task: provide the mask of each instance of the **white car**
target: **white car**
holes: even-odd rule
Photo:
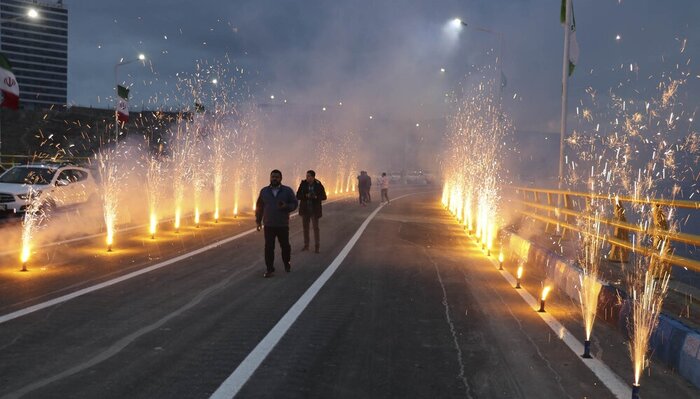
[[[74,206],[98,199],[98,188],[90,170],[79,166],[60,164],[31,164],[27,165],[14,166],[0,175],[0,214],[17,214],[25,212],[29,203],[30,192],[32,188],[42,201],[42,205],[52,209]]]

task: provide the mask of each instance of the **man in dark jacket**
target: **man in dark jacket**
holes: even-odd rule
[[[359,199],[362,206],[365,206],[369,201],[369,192],[371,188],[371,179],[369,175],[368,175],[366,171],[361,171],[358,177],[358,189],[360,197]]]
[[[256,220],[258,232],[264,226],[266,271],[264,277],[272,277],[274,273],[274,261],[275,239],[279,241],[282,254],[282,258],[286,272],[291,272],[291,246],[289,240],[289,214],[297,208],[298,202],[291,187],[281,185],[282,173],[278,170],[273,170],[270,174],[270,185],[261,189],[256,205]]]
[[[313,225],[315,244],[315,253],[319,253],[320,249],[320,241],[319,220],[322,216],[322,201],[327,200],[325,189],[321,182],[315,178],[316,172],[310,169],[306,174],[306,179],[301,181],[295,197],[300,201],[299,214],[302,218],[304,237],[304,246],[302,251],[309,250],[310,235],[309,230],[310,224]]]

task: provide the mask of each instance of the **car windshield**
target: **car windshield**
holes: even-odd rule
[[[46,184],[50,184],[52,178],[55,172],[55,169],[26,167],[16,167],[10,169],[0,177],[0,183],[25,184],[38,184],[42,185]]]

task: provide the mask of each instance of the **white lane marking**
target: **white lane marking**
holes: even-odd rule
[[[338,255],[317,279],[268,333],[246,357],[233,372],[210,397],[214,399],[233,398],[241,389],[279,342],[289,329],[295,322],[311,301],[335,272],[357,242],[368,225],[385,204],[381,204],[369,215]],[[394,201],[415,193],[411,193],[395,198]]]
[[[63,303],[86,294],[91,293],[130,279],[173,264],[188,258],[208,251],[230,242],[246,236],[256,231],[256,229],[251,229],[192,251],[142,269],[127,274],[65,295],[43,302],[0,316],[0,324],[32,313],[53,306]],[[327,202],[330,203],[343,200],[345,198],[341,198],[336,200]],[[291,217],[298,216],[295,212]]]
[[[34,249],[40,249],[86,240],[104,236],[106,232],[102,232],[93,234],[77,237],[55,242],[44,244],[37,247]],[[142,229],[148,226],[148,224],[144,224],[121,228],[117,228],[115,233],[125,232],[137,229]],[[325,202],[325,205],[351,198],[349,195],[343,195],[342,197]],[[0,251],[0,256],[8,255],[18,253],[18,250],[7,250],[3,251]],[[160,220],[159,223],[165,223],[174,221],[174,218]],[[290,216],[292,217],[297,216],[297,212]]]
[[[41,249],[81,241],[105,236],[105,232],[95,233],[96,234],[85,235],[60,241],[54,242],[49,243],[38,246],[34,249]],[[148,224],[143,224],[141,225],[136,225],[128,227],[121,228],[117,227],[116,233],[125,232],[137,229],[147,228]],[[0,252],[0,255],[7,255],[19,252],[16,250],[8,250]],[[174,220],[174,218],[159,221],[164,223],[169,222]]]
[[[99,352],[90,358],[72,367],[65,369],[57,374],[38,380],[27,385],[14,392],[4,395],[0,399],[11,398],[18,398],[52,383],[76,374],[103,362],[111,358],[119,353],[137,339],[159,328],[171,320],[196,306],[213,293],[220,291],[228,285],[235,278],[247,271],[251,270],[259,264],[262,260],[256,260],[243,268],[236,270],[227,277],[216,284],[207,288],[200,292],[188,302],[156,321],[139,329],[136,331],[120,339],[109,347]]]
[[[595,374],[598,378],[617,398],[626,399],[630,397],[632,392],[630,386],[603,362],[597,358],[585,359],[580,356],[584,350],[584,345],[573,335],[554,317],[550,314],[537,312],[540,305],[539,300],[534,297],[524,289],[517,289],[516,291],[533,310],[550,328],[571,350],[581,362]],[[498,270],[513,288],[518,281],[507,270],[502,271]],[[496,269],[499,267],[499,262],[490,256],[488,259]]]
[[[34,305],[16,311],[2,316],[0,316],[0,324],[55,305],[63,303],[83,295],[94,292],[113,285],[167,266],[218,247],[229,242],[239,239],[256,231],[256,229],[251,229],[231,237],[221,240],[209,245],[153,265],[101,283]]]

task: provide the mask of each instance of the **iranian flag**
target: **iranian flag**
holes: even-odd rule
[[[568,29],[570,29],[569,38],[569,52],[568,56],[569,60],[569,65],[568,74],[570,77],[573,73],[575,68],[578,63],[580,50],[578,44],[576,36],[576,29],[575,18],[573,8],[573,0],[571,0],[571,17],[568,21],[569,24]],[[562,0],[561,4],[560,21],[565,27],[567,23],[566,8],[566,0]]]
[[[2,95],[2,100],[0,104],[0,107],[15,109],[19,109],[19,86],[13,72],[12,71],[11,66],[7,58],[2,54],[0,54],[0,91]]]
[[[117,89],[118,93],[117,117],[119,122],[125,123],[128,122],[129,116],[128,102],[129,90],[125,87],[118,85]]]

